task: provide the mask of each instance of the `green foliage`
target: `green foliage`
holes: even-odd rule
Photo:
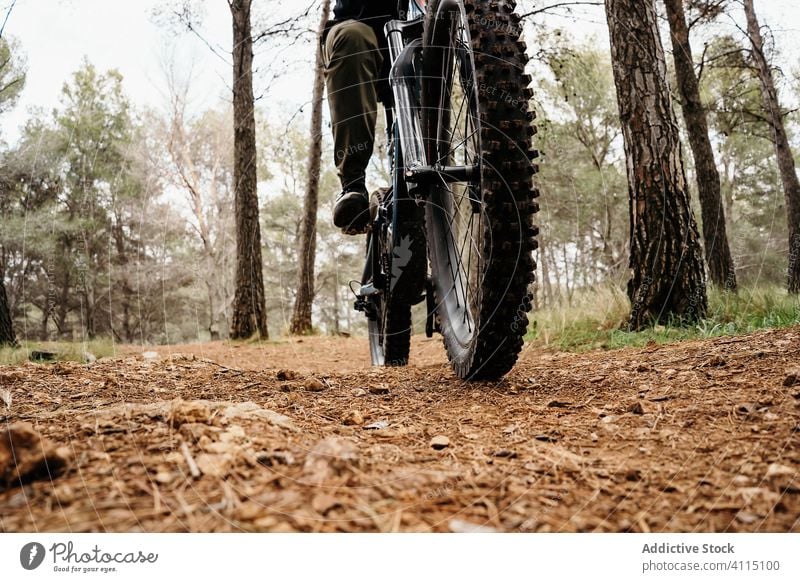
[[[557,301],[563,295],[570,296],[579,288],[598,284],[607,280],[619,281],[627,258],[627,184],[611,67],[608,55],[562,35],[558,45],[544,57],[545,67],[537,84],[538,135],[537,144],[542,151],[541,171],[536,181],[542,194],[539,221],[541,228],[539,261],[541,268],[541,300],[545,302]]]
[[[171,293],[187,279],[181,268],[164,268],[177,254],[164,252],[164,244],[176,250],[182,228],[169,220],[174,211],[158,199],[162,191],[156,158],[123,92],[121,75],[113,71],[101,74],[86,61],[63,88],[61,105],[48,117],[42,111],[28,122],[15,149],[4,152],[0,174],[0,210],[3,214],[3,227],[0,231],[0,257],[17,329],[29,337],[90,339],[103,335],[122,341],[154,340],[166,308],[178,318],[186,318],[186,303]]]
[[[279,334],[287,331],[293,308],[297,274],[296,254],[307,178],[306,170],[308,158],[309,134],[306,123],[296,123],[285,128],[265,125],[258,134],[262,136],[260,151],[269,171],[276,177],[267,182],[262,209],[262,230],[265,286],[269,323]],[[345,236],[332,225],[332,206],[341,188],[332,161],[333,157],[329,141],[324,138],[320,181],[315,272],[315,296],[313,316],[316,330],[328,333],[352,332],[358,326],[363,326],[361,315],[352,313],[352,296],[347,286],[347,282],[359,278],[363,259],[363,237]]]
[[[553,346],[566,350],[611,349],[643,346],[651,342],[660,343],[742,334],[764,329],[787,327],[800,324],[800,298],[788,295],[780,286],[763,286],[741,288],[737,295],[711,288],[709,296],[709,317],[692,327],[678,325],[654,326],[638,332],[631,332],[624,330],[630,305],[624,291],[611,286],[603,286],[577,294],[572,301],[542,309],[531,316],[533,330],[526,339],[538,345]]]
[[[0,37],[0,115],[12,107],[13,107],[17,99],[25,84],[26,64],[17,43],[7,38]]]
[[[721,175],[723,200],[728,221],[728,235],[737,268],[738,279],[745,284],[781,284],[785,277],[786,261],[787,231],[783,192],[766,114],[763,109],[759,81],[750,67],[738,42],[730,37],[719,37],[708,47],[710,65],[705,68],[702,79],[703,101],[708,104],[710,129],[715,133],[717,163]]]
[[[17,347],[0,347],[0,365],[18,365],[30,360],[33,351],[49,351],[57,354],[56,361],[69,361],[86,363],[88,354],[98,358],[117,356],[115,345],[109,339],[101,339],[84,343],[80,342],[23,342]]]

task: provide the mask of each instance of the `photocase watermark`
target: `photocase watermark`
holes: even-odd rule
[[[37,542],[31,542],[24,545],[20,551],[20,565],[26,570],[33,570],[42,566],[46,557],[50,557],[53,571],[63,573],[110,573],[118,571],[118,565],[143,565],[156,563],[160,554],[140,550],[128,551],[106,551],[97,545],[87,550],[77,549],[72,541],[53,543],[47,551],[42,544]]]
[[[647,295],[654,281],[652,277],[646,276],[643,280],[637,291],[636,296],[632,303],[630,321],[633,322],[638,322],[639,318],[639,314],[641,311]]]
[[[350,144],[348,144],[345,148],[336,150],[335,155],[335,159],[337,163],[341,162],[344,158],[360,153],[371,153],[373,145],[369,140]]]
[[[37,542],[30,542],[23,546],[20,552],[20,562],[22,567],[26,570],[34,570],[40,566],[44,560],[46,553],[44,546]]]
[[[462,487],[462,485],[466,478],[464,475],[459,475],[454,477],[447,481],[438,485],[426,493],[423,499],[426,501],[430,501],[436,499],[444,499],[450,497],[458,489]]]
[[[527,516],[518,526],[516,530],[521,533],[536,531],[543,522],[545,517],[553,510],[564,502],[569,492],[567,489],[562,489],[558,490],[546,490],[542,494],[546,501],[541,509]]]
[[[796,269],[798,261],[800,261],[800,233],[796,233],[790,243],[788,259],[788,270],[787,275],[789,285],[791,288],[792,283],[791,279],[792,275]]]
[[[528,317],[528,313],[530,310],[530,306],[532,302],[532,298],[531,293],[527,293],[524,299],[518,306],[513,320],[510,326],[510,330],[514,333],[527,326],[529,322]]]
[[[521,98],[517,92],[512,92],[502,89],[495,85],[481,82],[478,86],[478,92],[481,97],[491,97],[501,102],[518,110],[523,111],[527,110],[528,102],[525,98]]]
[[[407,235],[402,237],[399,244],[395,246],[393,250],[392,269],[390,287],[390,292],[394,290],[395,285],[402,275],[405,268],[411,260],[413,253],[411,246],[413,242],[411,236]]]
[[[700,314],[699,311],[706,311],[704,310],[706,305],[704,300],[705,292],[705,286],[701,285],[696,287],[689,299],[689,306],[684,317],[687,321],[692,321]],[[698,307],[702,308],[699,310]]]

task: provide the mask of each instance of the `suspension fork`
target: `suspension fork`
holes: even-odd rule
[[[389,21],[385,27],[392,65],[389,77],[393,95],[402,157],[403,172],[406,178],[411,177],[410,170],[424,166],[426,159],[418,112],[419,106],[417,95],[417,78],[413,63],[414,57],[421,49],[422,43],[421,39],[423,23],[419,20],[407,22],[396,20]],[[410,42],[406,43],[406,38],[411,38]]]

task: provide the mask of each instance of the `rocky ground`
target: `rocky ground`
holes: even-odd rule
[[[608,352],[564,353],[529,348],[514,371],[500,383],[463,383],[450,374],[438,339],[414,341],[412,366],[404,369],[371,369],[365,338],[317,338],[235,347],[221,343],[151,348],[124,347],[118,357],[89,364],[32,364],[0,370],[0,531],[539,531],[800,531],[800,327],[745,336]]]

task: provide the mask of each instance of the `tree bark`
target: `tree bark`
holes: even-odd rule
[[[261,247],[261,239],[257,190],[256,139],[253,86],[253,44],[251,32],[251,0],[229,0],[233,29],[233,99],[234,121],[234,176],[237,262],[231,336],[234,339],[245,339],[257,335],[262,339],[268,339]]]
[[[0,345],[7,345],[16,346],[16,337],[13,330],[13,324],[9,306],[4,282],[2,276],[0,276]]]
[[[684,322],[695,321],[705,315],[707,308],[705,274],[698,231],[690,206],[677,123],[672,107],[667,83],[665,57],[659,34],[654,0],[605,0],[610,37],[613,69],[624,141],[629,188],[630,243],[631,251],[629,266],[631,270],[628,292],[632,305],[628,329],[635,330],[656,322],[665,323],[674,319]]]
[[[709,271],[710,280],[716,285],[727,290],[734,291],[737,286],[735,270],[727,236],[725,213],[721,193],[721,182],[709,134],[706,112],[701,100],[698,78],[695,71],[684,7],[683,0],[664,0],[670,29],[676,75],[681,97],[682,111],[688,132],[689,142],[695,163],[696,176],[701,210],[705,256]]]
[[[322,46],[322,38],[329,16],[330,0],[323,0],[322,13],[317,35],[316,64],[312,98],[311,126],[310,143],[307,166],[307,182],[304,203],[304,210],[301,225],[298,258],[298,280],[294,308],[290,328],[291,334],[305,334],[312,331],[312,305],[315,294],[314,281],[316,246],[316,228],[322,149],[322,112],[325,78],[325,73]]]
[[[769,124],[773,133],[773,140],[785,197],[789,237],[789,251],[787,277],[787,286],[789,293],[800,294],[800,185],[792,152],[789,144],[772,72],[765,56],[760,26],[755,13],[753,0],[744,0],[748,34],[753,49],[752,54],[761,84],[763,101],[768,117]]]

